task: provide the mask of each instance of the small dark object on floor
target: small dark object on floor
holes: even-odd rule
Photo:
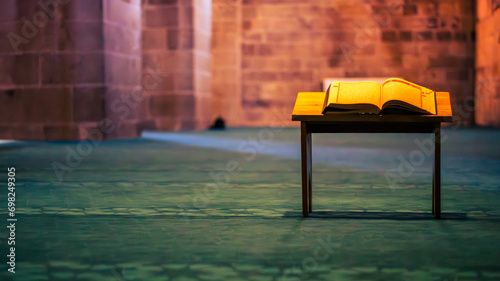
[[[211,130],[223,130],[227,127],[225,125],[225,121],[222,117],[218,117],[210,127]]]
[[[9,90],[5,90],[4,92],[8,97],[12,97],[14,95],[15,91],[16,90],[10,89]]]

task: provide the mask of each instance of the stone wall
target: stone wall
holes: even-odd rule
[[[193,24],[194,28],[193,32],[194,36],[193,57],[194,58],[193,73],[194,84],[195,108],[194,115],[196,119],[195,128],[200,129],[207,129],[212,121],[216,116],[212,117],[213,113],[212,108],[212,87],[211,83],[212,77],[211,45],[212,31],[212,0],[193,0]]]
[[[476,24],[477,34],[476,65],[476,82],[475,86],[476,92],[476,107],[475,116],[477,125],[500,127],[500,56],[499,52],[500,48],[500,1],[496,0],[477,0],[477,16],[478,20]]]
[[[355,0],[349,1],[241,0],[5,0],[0,3],[0,138],[65,140],[86,138],[88,131],[106,121],[105,138],[137,137],[143,129],[173,130],[204,129],[218,116],[222,116],[230,126],[271,126],[277,112],[280,119],[289,119],[297,91],[321,91],[321,80],[330,77],[401,77],[439,91],[450,91],[457,124],[466,125],[476,124],[499,127],[500,85],[498,46],[500,42],[498,0]]]
[[[7,0],[0,3],[0,66],[0,115],[0,138],[29,139],[77,139],[83,136],[84,127],[96,124],[103,116],[103,82],[104,61],[102,51],[103,42],[102,31],[102,6],[98,0],[47,1],[48,5],[39,5],[43,1],[27,0],[23,1]]]
[[[135,137],[140,135],[141,129],[155,127],[143,119],[143,103],[141,83],[142,74],[141,53],[141,46],[140,42],[142,26],[141,21],[141,0],[106,0],[102,1],[103,9],[103,38],[104,44],[103,48],[104,66],[105,100],[104,107],[105,115],[110,121],[109,128],[106,133],[108,138],[118,138]]]
[[[214,0],[212,10],[213,19],[212,38],[212,96],[213,114],[224,117],[228,126],[238,126],[242,124],[242,87],[241,64],[242,54],[241,50],[242,30],[242,10],[241,8],[242,0]]]
[[[322,79],[328,77],[401,77],[439,91],[450,91],[453,103],[460,105],[473,98],[474,48],[474,31],[473,0],[448,0],[434,1],[430,0],[390,1],[370,0],[334,1],[254,0],[243,0],[240,6],[242,13],[242,44],[236,43],[242,52],[241,67],[241,114],[238,120],[228,120],[237,124],[266,126],[277,109],[285,110],[290,114],[298,91],[320,91]],[[213,65],[228,65],[229,56],[214,56]],[[213,54],[231,53],[226,47],[215,44]],[[473,118],[471,114],[458,118],[462,124],[471,124]],[[215,84],[222,80],[233,81],[233,75],[229,73],[224,78],[214,79]],[[229,110],[222,115],[233,116]],[[219,84],[216,88],[230,86]],[[239,61],[230,62],[237,66]],[[238,47],[232,53],[238,53]]]
[[[126,137],[137,136],[137,128],[139,124],[137,110],[131,105],[124,104],[125,97],[135,88],[139,87],[140,73],[140,0],[49,0],[45,1],[33,0],[8,0],[0,2],[0,29],[1,33],[0,58],[1,66],[0,71],[0,138],[7,138],[31,140],[69,140],[86,138],[91,128],[101,128],[102,121],[108,121],[101,137]]]
[[[145,119],[153,121],[156,127],[161,130],[179,130],[203,128],[207,128],[210,121],[210,89],[211,72],[210,70],[211,6],[211,0],[145,0],[143,4],[143,30],[142,39],[143,73],[148,73],[153,70],[161,73],[159,83],[148,88],[145,93],[146,105]]]

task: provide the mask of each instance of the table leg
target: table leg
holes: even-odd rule
[[[434,132],[435,146],[434,160],[433,179],[433,213],[435,218],[437,219],[441,218],[441,127],[440,123],[436,125]]]
[[[432,208],[431,206],[432,210],[432,214],[436,213],[435,212],[435,205],[434,207],[435,203],[435,176],[434,165],[433,163],[433,167],[432,184]]]
[[[303,121],[301,123],[301,166],[302,188],[302,213],[303,217],[308,217],[308,183],[309,167],[308,154],[309,150],[308,147],[308,143],[307,123]]]
[[[308,190],[308,200],[309,198],[308,211],[312,213],[312,134],[310,133],[306,133],[307,156],[307,166]]]

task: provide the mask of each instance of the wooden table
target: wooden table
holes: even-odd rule
[[[445,92],[436,92],[437,106],[438,115],[435,115],[323,115],[322,113],[325,96],[325,92],[300,92],[297,98],[292,115],[292,121],[301,121],[301,158],[302,180],[302,211],[303,217],[307,217],[312,210],[312,156],[311,133],[434,133],[434,151],[433,180],[432,189],[432,212],[435,218],[441,218],[441,174],[440,170],[441,154],[441,122],[452,122],[452,114],[449,93]]]

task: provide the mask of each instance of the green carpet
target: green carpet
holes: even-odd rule
[[[389,186],[383,172],[399,161],[391,159],[364,163],[370,169],[336,166],[320,157],[329,158],[328,149],[385,149],[393,159],[395,154],[406,157],[416,149],[414,139],[422,135],[315,135],[312,143],[325,151],[313,164],[313,218],[301,218],[300,162],[297,158],[275,156],[257,152],[252,154],[207,147],[201,147],[140,139],[107,141],[90,147],[78,142],[32,142],[0,146],[0,180],[5,188],[1,194],[3,227],[0,235],[2,262],[0,280],[178,280],[335,280],[500,280],[500,131],[450,128],[444,130],[449,139],[443,143],[442,206],[445,220],[431,219],[431,177],[428,167],[421,167],[396,185]],[[7,167],[16,167],[16,274],[7,272],[8,239],[7,224]],[[201,137],[259,141],[260,128],[184,133]],[[298,144],[299,130],[295,128],[276,131],[271,140],[261,145]],[[59,179],[54,170],[54,164],[59,167]]]

